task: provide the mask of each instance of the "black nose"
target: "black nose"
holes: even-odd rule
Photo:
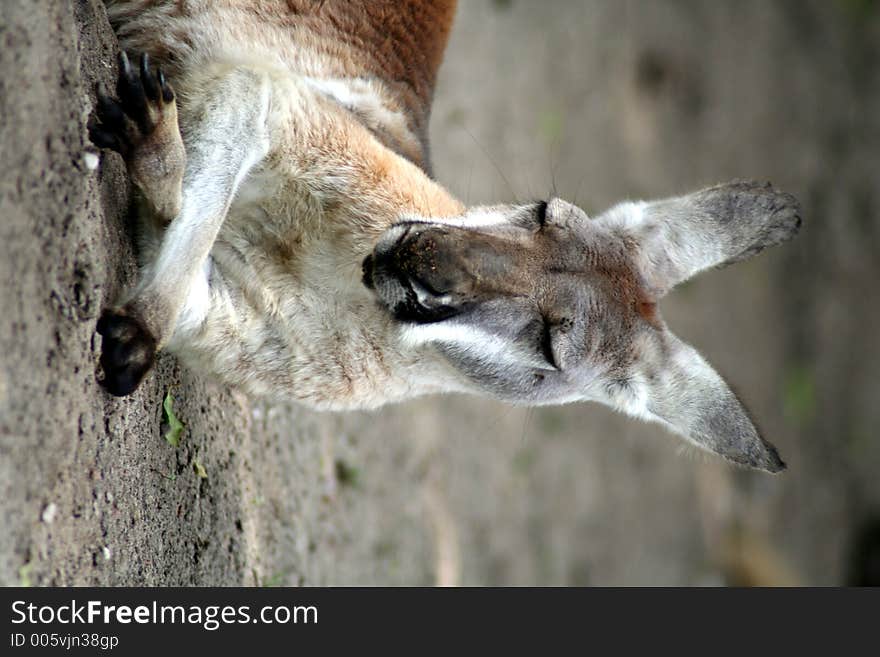
[[[373,255],[371,254],[367,255],[362,264],[362,282],[367,288],[372,290],[375,287],[373,277]]]
[[[469,280],[470,275],[460,254],[466,251],[462,245],[457,243],[455,236],[444,230],[421,230],[411,232],[407,239],[401,243],[394,255],[396,269],[431,295],[440,297],[461,289]]]

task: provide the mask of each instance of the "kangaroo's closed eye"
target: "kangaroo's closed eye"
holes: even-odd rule
[[[540,201],[537,205],[535,211],[535,216],[539,226],[544,227],[547,222],[547,217],[548,201]]]
[[[541,339],[540,344],[541,352],[546,361],[555,369],[559,369],[556,359],[554,355],[553,346],[552,323],[544,316],[542,320]]]

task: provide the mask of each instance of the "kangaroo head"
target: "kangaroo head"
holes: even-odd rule
[[[710,195],[701,199],[695,195],[653,204],[625,204],[592,221],[578,207],[558,199],[528,205],[480,207],[454,219],[405,219],[386,231],[364,263],[364,281],[401,326],[402,339],[410,346],[431,345],[481,392],[515,403],[537,405],[596,400],[635,416],[662,423],[692,443],[736,463],[777,473],[785,467],[773,446],[763,440],[737,397],[697,351],[671,334],[657,310],[657,301],[676,283],[706,267],[740,259],[787,237],[794,230],[792,211],[773,220],[773,208],[745,209]],[[751,214],[762,216],[748,229]],[[731,221],[730,212],[744,215]]]

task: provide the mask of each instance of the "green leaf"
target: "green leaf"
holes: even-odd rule
[[[335,463],[335,472],[337,481],[344,486],[358,487],[361,479],[361,474],[358,468],[345,462],[342,460],[337,460]]]
[[[205,479],[209,478],[206,470],[199,460],[193,460],[193,466],[196,473],[199,478]]]
[[[288,574],[288,571],[281,571],[270,577],[259,583],[259,587],[278,587],[282,586]]]
[[[174,399],[169,389],[165,397],[163,404],[164,416],[165,423],[168,427],[164,435],[165,440],[173,447],[177,448],[180,444],[180,438],[184,428],[184,424],[174,415],[172,408]]]
[[[168,481],[172,482],[176,482],[176,474],[172,472],[168,474],[164,473],[157,469],[151,467],[151,471],[155,472],[155,473],[160,475],[160,476]]]
[[[33,583],[31,579],[31,572],[33,568],[33,563],[29,562],[19,567],[19,585],[22,587],[32,587]]]

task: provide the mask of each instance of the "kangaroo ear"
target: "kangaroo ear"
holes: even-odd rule
[[[612,208],[596,219],[599,224],[624,237],[632,246],[637,265],[654,295],[662,296],[678,284],[704,270],[748,259],[766,248],[783,242],[794,236],[801,224],[799,204],[793,196],[757,182],[740,181],[721,185],[683,196],[651,202],[623,203]]]
[[[715,453],[732,462],[773,473],[782,471],[786,467],[774,446],[764,440],[742,404],[726,383],[700,355],[697,351],[668,332],[663,332],[663,349],[653,362],[643,364],[644,389],[639,391],[640,402],[637,408],[624,409],[648,419],[658,421],[700,448]]]

